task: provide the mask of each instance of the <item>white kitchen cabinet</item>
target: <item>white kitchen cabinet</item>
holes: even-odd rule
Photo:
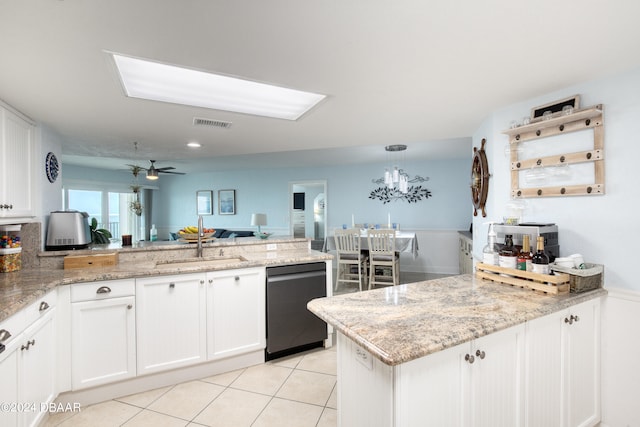
[[[264,267],[235,270],[227,270],[207,273],[207,351],[208,359],[218,359],[237,355],[266,348],[265,309],[265,271]]]
[[[200,274],[192,274],[164,276],[136,279],[136,303],[137,319],[136,324],[137,346],[137,373],[140,375],[198,363],[206,360],[206,302],[205,273]]]
[[[0,330],[6,338],[2,341],[6,348],[0,355],[0,402],[3,406],[0,411],[0,426],[35,426],[40,422],[57,393],[55,381],[55,363],[56,345],[55,321],[56,291],[53,291],[7,319],[0,324]]]
[[[338,398],[340,426],[403,426],[500,426],[511,427],[522,425],[523,416],[522,363],[524,355],[524,324],[393,367],[385,365],[356,344],[339,333]]]
[[[446,425],[451,426],[501,426],[510,427],[522,425],[523,415],[523,392],[522,369],[524,353],[524,325],[519,325],[405,364],[397,367],[397,388],[396,401],[399,409],[396,416],[396,426]],[[428,420],[428,424],[421,424],[423,420]]]
[[[35,150],[35,126],[8,109],[0,106],[0,218],[32,218],[35,214],[34,210],[35,182],[34,174],[35,170],[34,161],[36,155]]]
[[[25,331],[20,348],[20,354],[18,359],[19,385],[19,402],[34,405],[32,410],[22,412],[23,419],[22,426],[36,426],[47,411],[47,404],[53,401],[57,393],[55,386],[55,308],[53,308]]]
[[[131,279],[77,284],[71,285],[71,322],[72,388],[76,390],[134,377],[136,376],[135,280]]]
[[[526,354],[526,380],[527,386],[526,409],[527,426],[531,427],[552,425],[576,427],[597,425],[600,420],[600,299],[594,299],[532,321],[527,325]]]

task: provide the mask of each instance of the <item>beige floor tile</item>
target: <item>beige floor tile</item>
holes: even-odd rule
[[[224,387],[201,381],[192,381],[177,385],[163,395],[149,406],[148,409],[158,412],[187,420],[191,420],[223,391]]]
[[[330,375],[313,372],[295,370],[289,377],[277,393],[276,397],[322,406],[326,404],[336,383],[336,377]]]
[[[64,427],[113,427],[120,426],[141,411],[141,409],[124,403],[113,401],[107,401],[101,403],[89,406],[81,410],[81,412],[62,422],[59,426]]]
[[[63,412],[49,413],[48,417],[46,417],[39,427],[53,427],[57,426],[67,419],[72,417],[77,414],[71,411]]]
[[[325,408],[322,414],[319,422],[316,427],[337,427],[337,410],[328,408]]]
[[[315,427],[319,420],[323,410],[323,407],[297,402],[274,398],[260,415],[252,427]]]
[[[216,384],[227,387],[234,381],[243,373],[245,369],[241,369],[239,370],[233,371],[212,376],[204,378],[201,380],[211,383]]]
[[[266,364],[253,366],[248,368],[232,383],[230,387],[237,389],[270,395],[274,395],[291,373],[292,369]]]
[[[333,375],[337,375],[337,352],[323,350],[307,354],[303,358],[298,365],[297,369],[323,373]]]
[[[170,390],[173,386],[164,387],[122,397],[116,398],[115,400],[142,408],[145,408],[165,393]]]
[[[193,421],[207,426],[216,427],[249,427],[269,402],[271,398],[270,396],[239,390],[228,388],[202,411]]]
[[[326,406],[333,409],[337,409],[337,385],[334,387],[328,400]]]
[[[177,418],[167,415],[148,410],[143,410],[122,426],[125,427],[185,427],[188,423],[188,421]]]
[[[268,362],[267,363],[272,365],[290,368],[296,368],[299,362],[303,359],[304,355],[293,355],[281,358]]]

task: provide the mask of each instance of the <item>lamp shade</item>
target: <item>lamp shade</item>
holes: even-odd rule
[[[266,214],[262,213],[253,213],[251,219],[251,225],[254,226],[262,226],[267,225],[267,218]]]

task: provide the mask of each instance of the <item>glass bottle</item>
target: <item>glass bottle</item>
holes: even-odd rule
[[[532,256],[532,272],[536,273],[545,274],[550,274],[549,258],[544,251],[544,237],[538,235],[537,240],[537,249],[536,253]]]
[[[499,252],[497,246],[497,235],[494,230],[492,222],[489,226],[488,237],[488,241],[487,245],[483,249],[483,263],[490,265],[499,265],[499,258],[498,260]]]
[[[517,269],[524,271],[531,271],[532,267],[531,268],[532,260],[532,254],[530,248],[530,236],[527,234],[523,234],[523,242],[522,247],[518,254],[517,261]]]
[[[509,234],[505,236],[505,244],[499,253],[499,266],[506,268],[516,269],[517,265],[517,251],[513,244],[513,235]]]

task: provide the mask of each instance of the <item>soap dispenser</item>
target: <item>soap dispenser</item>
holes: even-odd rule
[[[150,230],[150,241],[157,241],[157,230],[155,224],[152,224],[152,226]]]
[[[497,234],[495,231],[494,226],[495,222],[490,222],[489,227],[487,241],[487,245],[483,249],[483,263],[490,265],[499,265],[499,249],[497,246]]]

